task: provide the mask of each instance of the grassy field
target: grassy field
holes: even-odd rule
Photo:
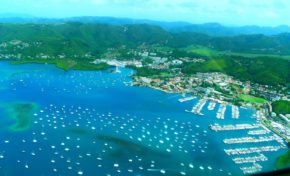
[[[152,69],[148,67],[137,68],[135,67],[130,67],[136,70],[137,72],[137,76],[149,77],[154,78],[158,78],[163,77],[161,78],[170,77],[172,76],[170,72],[166,70],[162,70]]]
[[[251,103],[255,103],[262,104],[267,102],[268,101],[262,98],[256,97],[249,95],[242,94],[238,96],[240,97],[239,98],[243,101]]]
[[[205,56],[210,57],[216,57],[220,55],[237,56],[247,57],[251,58],[258,57],[273,57],[282,58],[288,60],[290,60],[290,56],[286,55],[277,55],[265,54],[247,53],[242,53],[226,51],[218,51],[207,47],[201,46],[191,46],[184,49],[184,50],[188,52],[194,53]]]
[[[215,50],[205,47],[199,46],[192,46],[185,48],[185,51],[198,54],[204,56],[211,57],[215,57],[219,55],[219,52]]]
[[[290,60],[290,56],[284,55],[277,55],[263,54],[247,53],[241,53],[233,52],[217,51],[220,54],[235,56],[239,56],[252,58],[257,57],[275,57],[284,59],[289,60]]]
[[[213,60],[209,60],[204,66],[204,70],[213,71],[223,71],[226,67],[227,66],[225,60],[221,59],[217,59]]]

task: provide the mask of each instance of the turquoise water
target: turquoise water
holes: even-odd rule
[[[208,126],[215,123],[224,124],[249,123],[256,123],[255,119],[251,118],[255,110],[240,108],[240,119],[231,119],[231,108],[227,109],[225,119],[221,120],[215,118],[218,106],[212,111],[207,110],[208,102],[202,110],[203,116],[198,116],[184,111],[189,110],[200,100],[196,100],[181,103],[177,100],[182,96],[175,94],[167,94],[150,88],[129,86],[127,83],[131,81],[132,70],[124,69],[118,74],[111,71],[73,71],[65,72],[50,65],[39,65],[35,64],[21,65],[11,65],[6,62],[0,62],[0,121],[0,175],[98,175],[139,175],[226,175],[244,175],[240,168],[250,164],[235,164],[232,160],[235,156],[228,156],[223,150],[228,148],[262,146],[269,145],[280,146],[277,141],[255,144],[237,144],[227,145],[223,143],[223,139],[227,138],[247,136],[247,131],[212,132]],[[26,130],[14,131],[9,128],[16,121],[10,118],[5,105],[20,103],[25,103],[29,102],[37,104],[39,108],[34,110],[30,116],[31,125]],[[269,160],[258,163],[263,167],[263,171],[273,170],[275,159],[287,149],[282,149],[276,152],[267,152],[263,153]],[[266,136],[274,135],[270,133]]]

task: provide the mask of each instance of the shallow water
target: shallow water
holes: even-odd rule
[[[11,65],[6,62],[0,62],[0,121],[0,175],[111,175],[153,175],[242,175],[240,168],[250,164],[235,164],[232,160],[235,156],[227,156],[223,149],[271,145],[277,146],[282,145],[275,141],[256,144],[224,144],[223,140],[227,138],[247,136],[247,130],[223,132],[214,132],[209,129],[209,125],[214,123],[225,124],[248,123],[257,123],[252,117],[254,110],[240,108],[240,119],[231,119],[231,108],[227,107],[225,120],[216,119],[218,104],[212,112],[207,109],[208,101],[202,111],[204,117],[185,112],[198,103],[198,99],[182,103],[177,101],[182,95],[174,94],[168,94],[148,88],[127,86],[131,79],[132,70],[122,69],[122,73],[118,74],[107,71],[73,71],[65,72],[50,65]],[[273,170],[275,159],[286,150],[281,148],[279,151],[263,153],[269,160],[258,163],[263,167],[263,171]],[[19,113],[19,108],[12,108],[15,112],[7,111],[6,107],[16,104],[35,104],[39,108],[33,108],[33,112],[27,111]],[[13,118],[14,114],[21,114],[26,121],[28,115],[32,123],[19,130],[8,128],[16,124],[23,127],[17,119]],[[274,135],[269,132],[267,136]]]

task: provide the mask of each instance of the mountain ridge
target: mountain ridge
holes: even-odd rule
[[[260,34],[250,35],[246,35],[214,37],[206,34],[191,32],[171,32],[154,25],[145,24],[123,25],[116,25],[92,23],[68,22],[67,23],[51,24],[0,24],[0,42],[6,42],[10,40],[18,39],[28,41],[33,39],[45,42],[52,41],[56,43],[63,41],[71,41],[73,44],[78,43],[84,46],[86,45],[104,47],[119,47],[123,45],[129,46],[150,45],[156,45],[167,46],[175,48],[182,48],[192,46],[202,46],[220,51],[233,52],[240,52],[262,54],[290,55],[290,33],[282,33],[277,35],[269,36]]]
[[[207,34],[207,35],[220,37],[225,36],[249,35],[256,34],[261,34],[269,36],[284,33],[290,33],[290,27],[286,25],[282,25],[274,27],[263,27],[254,25],[238,26],[226,26],[219,23],[215,23],[193,24],[188,22],[178,21],[174,22],[158,21],[143,19],[122,18],[110,17],[102,16],[104,17],[90,16],[71,17],[65,18],[43,18],[35,17],[24,15],[6,15],[0,14],[0,23],[45,23],[49,24],[58,23],[74,22],[89,23],[97,23],[115,25],[121,25],[144,24],[155,25],[160,27],[168,31],[173,32],[191,32]]]

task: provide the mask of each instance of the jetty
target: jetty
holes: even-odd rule
[[[226,105],[224,104],[220,104],[218,111],[216,115],[216,118],[219,119],[224,119],[224,117],[226,109]]]
[[[228,125],[222,125],[216,124],[214,125],[210,125],[210,129],[214,131],[224,131],[239,130],[244,130],[251,129],[260,128],[260,124],[244,124]]]
[[[239,112],[239,108],[236,106],[232,105],[232,118],[234,119],[238,119],[240,115]]]
[[[207,109],[211,111],[214,110],[215,106],[216,106],[216,102],[212,101],[211,100],[207,108]]]
[[[225,149],[224,150],[227,155],[237,155],[248,154],[264,152],[270,152],[277,151],[282,148],[279,146],[263,146],[259,147],[255,147],[243,148]]]
[[[196,98],[197,97],[191,96],[190,97],[180,98],[178,101],[182,103],[183,102],[191,101],[192,100]]]
[[[252,130],[248,131],[248,134],[251,135],[262,135],[267,134],[270,132],[267,130],[263,129],[261,130]]]
[[[257,163],[253,163],[253,166],[244,167],[240,167],[240,168],[243,172],[245,174],[253,174],[261,171],[262,170],[262,166]]]
[[[201,113],[202,108],[203,108],[206,103],[206,99],[201,99],[192,109],[191,111],[186,110],[186,112],[190,112],[198,115],[205,115]]]
[[[252,163],[260,162],[265,161],[269,160],[268,159],[265,155],[261,154],[260,154],[256,156],[245,157],[241,157],[233,158],[233,161],[237,164]]]
[[[248,137],[234,138],[225,139],[222,141],[226,144],[231,144],[248,143],[258,143],[262,142],[277,141],[279,142],[280,141],[280,137],[274,135],[272,136],[266,136],[268,137],[261,136],[256,138],[252,137]]]

